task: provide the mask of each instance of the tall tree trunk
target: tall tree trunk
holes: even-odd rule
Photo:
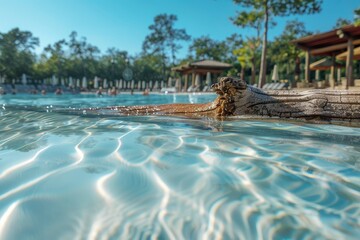
[[[241,70],[240,77],[241,79],[245,80],[245,67],[243,66],[241,66]]]
[[[162,62],[163,60],[162,64],[162,68],[163,80],[166,82],[167,81],[166,76],[166,57],[164,53],[162,56]]]
[[[252,58],[251,63],[251,84],[255,84],[256,73],[255,58]]]
[[[300,64],[300,58],[301,57],[297,56],[295,62],[294,78],[294,84],[295,84],[299,81],[300,77],[300,71],[301,73]]]
[[[262,88],[266,81],[266,61],[267,43],[267,38],[268,26],[269,12],[268,5],[268,1],[265,1],[265,7],[264,26],[264,31],[263,40],[262,51],[260,68],[259,79],[259,87]]]

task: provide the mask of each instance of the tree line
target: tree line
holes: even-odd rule
[[[91,79],[96,76],[107,80],[121,79],[124,68],[131,67],[134,79],[148,81],[165,80],[172,74],[171,67],[186,62],[203,59],[210,59],[230,63],[234,66],[227,74],[240,76],[252,84],[257,83],[262,86],[275,63],[280,66],[280,73],[287,79],[292,77],[299,78],[301,64],[303,57],[302,52],[291,43],[292,40],[311,34],[302,22],[297,20],[288,21],[282,33],[271,41],[268,40],[268,33],[276,24],[273,18],[287,16],[295,14],[314,14],[321,11],[322,0],[280,0],[232,0],[241,7],[244,11],[238,12],[230,19],[236,26],[254,28],[254,36],[245,36],[235,33],[221,40],[216,40],[206,36],[192,38],[186,31],[175,27],[177,16],[172,14],[161,14],[156,16],[153,23],[149,27],[150,32],[144,39],[141,53],[131,56],[127,51],[114,48],[107,49],[105,53],[101,53],[100,49],[87,41],[86,37],[80,37],[76,31],[71,32],[67,39],[61,39],[56,42],[45,47],[41,54],[36,54],[35,49],[41,41],[30,32],[16,28],[4,33],[0,32],[0,77],[10,84],[15,79],[20,79],[22,74],[29,76],[36,82],[40,82],[44,79],[54,76],[61,78],[71,77],[80,79],[84,77]],[[334,27],[339,27],[345,24],[360,24],[360,9],[355,9],[355,20],[339,19]],[[178,52],[182,47],[182,42],[190,42],[187,56],[181,59],[177,58]]]

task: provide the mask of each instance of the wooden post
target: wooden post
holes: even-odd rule
[[[332,55],[332,63],[331,67],[330,80],[329,78],[330,82],[330,87],[333,88],[335,87],[335,55]]]
[[[307,49],[306,53],[305,62],[305,81],[306,83],[310,83],[311,82],[310,79],[310,49]]]
[[[340,84],[341,78],[341,69],[339,68],[337,68],[337,83]]]
[[[192,74],[192,86],[195,86],[195,79],[196,75],[194,71]]]
[[[320,81],[320,70],[316,70],[315,73],[315,77],[316,81]]]
[[[347,51],[348,53],[346,63],[346,79],[347,77],[346,89],[350,88],[348,87],[354,85],[353,72],[353,54],[354,48],[353,43],[353,39],[350,37],[348,40],[347,47]]]
[[[187,73],[183,75],[184,77],[184,91],[187,92],[188,86],[188,74]]]
[[[180,92],[182,92],[182,77],[181,75],[177,81],[178,81],[178,89],[176,89]]]

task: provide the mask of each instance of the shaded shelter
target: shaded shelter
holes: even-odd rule
[[[229,69],[233,66],[230,64],[212,60],[201,60],[199,61],[189,62],[185,64],[174,67],[172,71],[180,73],[182,79],[184,79],[184,91],[188,90],[188,88],[192,88],[196,86],[199,90],[204,84],[204,82],[212,84],[211,79],[216,79],[220,74]],[[211,78],[211,73],[215,77]],[[191,78],[191,84],[188,83]]]
[[[332,59],[331,76],[331,80],[334,81],[335,56],[342,53],[346,51],[349,52],[346,59],[346,79],[347,77],[346,88],[354,85],[353,70],[354,50],[354,46],[360,46],[360,26],[348,25],[331,31],[313,35],[308,36],[291,41],[306,52],[305,65],[305,82],[311,82],[310,77],[310,56],[330,56]]]

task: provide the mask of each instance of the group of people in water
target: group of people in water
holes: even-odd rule
[[[114,87],[108,89],[107,94],[109,96],[115,96],[121,93]],[[98,96],[101,96],[105,94],[105,93],[102,87],[98,87],[100,88],[96,91],[96,95]],[[144,97],[145,96],[150,94],[150,90],[149,89],[145,89],[143,92]],[[132,89],[131,88],[130,94],[132,95],[134,94],[134,90]]]
[[[121,93],[116,88],[116,87],[109,88],[106,92],[102,87],[98,87],[100,88],[94,93],[98,96],[106,95],[111,96],[115,96]],[[58,86],[54,92],[55,95],[62,95],[64,92],[62,88],[59,87]],[[4,95],[7,94],[7,93],[4,88],[0,87],[0,95]],[[150,90],[149,89],[145,89],[142,94],[142,95],[146,96],[150,94]],[[37,94],[40,92],[36,89],[34,89],[27,93],[33,94]],[[44,89],[43,89],[40,91],[41,95],[46,95],[47,93],[48,92]],[[15,95],[17,92],[14,88],[11,92],[11,94]],[[132,95],[134,94],[134,90],[132,89],[131,88],[130,94]]]

